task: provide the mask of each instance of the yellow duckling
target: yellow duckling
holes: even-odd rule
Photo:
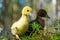
[[[18,35],[23,35],[28,29],[29,23],[28,16],[28,14],[29,16],[32,11],[32,9],[28,6],[27,6],[23,8],[22,11],[22,15],[20,19],[12,25],[11,30],[12,34],[14,35],[19,39],[20,39]]]

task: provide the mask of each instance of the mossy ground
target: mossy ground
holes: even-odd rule
[[[36,31],[30,36],[31,35],[28,36],[24,35],[20,38],[23,40],[60,40],[60,32],[56,32],[54,33],[50,32],[46,32],[46,35],[43,35],[44,31],[39,29],[40,26],[35,22],[31,24],[32,26],[32,28]],[[5,36],[0,36],[0,40],[7,40],[9,39]],[[60,20],[57,20],[55,26],[56,24],[59,28],[60,26],[60,25],[57,24],[60,24]],[[11,37],[10,40],[15,40],[14,37]],[[54,25],[49,25],[49,28],[51,26],[52,27]]]

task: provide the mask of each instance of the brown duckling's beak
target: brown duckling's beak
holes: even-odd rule
[[[47,15],[46,14],[46,18],[50,19],[51,18]]]

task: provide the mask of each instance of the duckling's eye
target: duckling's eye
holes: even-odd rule
[[[29,12],[29,10],[26,11]]]

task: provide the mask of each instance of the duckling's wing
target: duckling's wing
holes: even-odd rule
[[[17,27],[16,22],[12,25],[11,30],[11,31],[13,35],[17,34]]]

